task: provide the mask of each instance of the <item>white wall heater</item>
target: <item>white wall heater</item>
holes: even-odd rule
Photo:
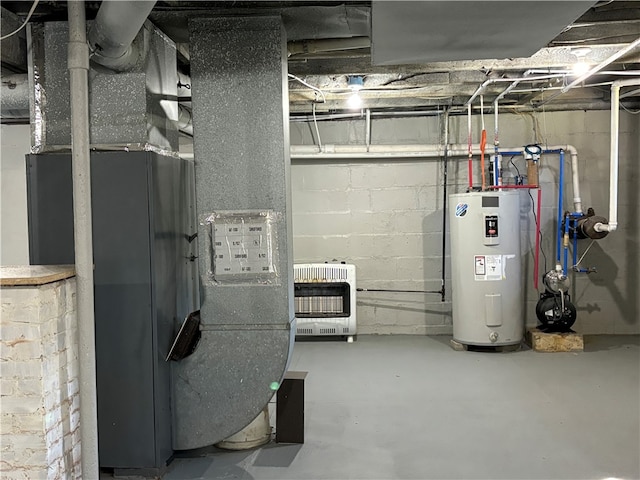
[[[352,342],[356,331],[356,272],[355,265],[347,264],[313,263],[309,264],[294,264],[295,313],[297,320],[296,336],[326,336],[333,335],[346,336],[348,342]]]

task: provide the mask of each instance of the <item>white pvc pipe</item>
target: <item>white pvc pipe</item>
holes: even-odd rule
[[[611,88],[611,127],[610,150],[610,178],[609,187],[610,191],[609,214],[609,222],[606,229],[610,232],[617,230],[617,205],[618,183],[619,147],[619,105],[620,85],[614,84]]]
[[[77,312],[79,364],[80,424],[82,477],[86,479],[95,479],[99,478],[96,373],[93,261],[89,119],[88,83],[89,55],[86,37],[85,0],[71,0],[67,2],[69,28],[68,63],[70,86],[73,198],[75,261],[77,292]]]
[[[612,232],[616,230],[618,225],[617,218],[618,177],[619,163],[619,116],[620,94],[620,88],[624,86],[629,86],[640,85],[640,79],[617,80],[611,86],[611,109],[610,128],[611,132],[610,143],[610,172],[609,187],[610,191],[609,206],[609,215],[608,224],[597,223],[594,227],[597,232]]]
[[[442,145],[411,144],[407,145],[370,145],[368,149],[361,145],[337,145],[325,144],[319,151],[317,146],[305,145],[291,145],[290,150],[291,159],[395,159],[418,158],[434,158],[446,155],[450,157],[462,157],[470,155],[468,145],[455,144],[449,145],[447,149]],[[571,158],[572,184],[574,196],[574,212],[582,212],[582,206],[580,194],[578,159],[577,149],[571,145],[557,145],[555,146],[546,146],[544,150],[563,150],[569,153]],[[524,147],[503,147],[502,151],[524,153]],[[471,153],[478,156],[481,152],[479,144],[472,146]]]
[[[354,159],[363,158],[378,158],[439,157],[444,155],[445,151],[444,145],[422,144],[388,145],[374,144],[370,145],[368,153],[365,145],[343,145],[324,144],[319,152],[317,145],[291,145],[290,150],[291,158],[300,159],[323,159],[350,158]],[[457,144],[450,144],[447,149],[447,157],[460,157],[468,155],[469,150],[467,145]],[[577,157],[577,151],[573,145],[559,145],[557,146],[545,146],[545,150],[564,150]],[[502,147],[503,151],[524,153],[524,147]],[[480,145],[475,143],[472,147],[472,153],[476,155],[480,154]]]

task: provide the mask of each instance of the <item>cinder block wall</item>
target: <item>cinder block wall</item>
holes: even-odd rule
[[[292,169],[294,256],[296,262],[315,262],[335,259],[357,264],[358,286],[373,288],[440,290],[442,265],[443,162],[439,159],[357,160],[336,161],[294,160]],[[620,155],[619,230],[593,245],[583,261],[583,266],[596,266],[598,274],[575,275],[571,293],[578,311],[575,328],[584,333],[640,333],[640,306],[637,293],[640,276],[638,245],[639,225],[640,117],[621,112]],[[578,149],[583,206],[594,206],[596,213],[608,217],[609,193],[609,111],[516,114],[500,114],[500,143],[502,147],[516,147],[536,142],[548,145],[571,144]],[[362,293],[358,295],[358,325],[360,333],[401,334],[451,334],[451,297],[449,239],[445,264],[447,293],[445,302],[434,294]],[[374,119],[372,123],[372,144],[441,144],[441,124],[437,117],[399,119]],[[555,227],[557,207],[558,155],[548,155],[541,161],[543,247],[547,269],[552,268],[555,257]],[[533,254],[535,242],[535,225],[531,211],[532,203],[527,192],[521,192],[521,216],[525,313],[527,325],[536,325],[535,308],[539,293],[533,288]],[[318,123],[322,144],[363,144],[365,140],[364,119]],[[449,160],[448,181],[449,193],[465,191],[468,182],[466,157]],[[306,123],[291,123],[291,145],[314,145],[315,132]],[[450,143],[467,144],[467,122],[464,116],[449,119]],[[573,194],[570,181],[569,158],[567,154],[567,176],[565,209],[571,209]],[[505,156],[503,162],[505,181],[517,172]],[[491,144],[493,137],[493,115],[485,115],[485,122]],[[473,116],[474,143],[480,135],[480,117]],[[512,160],[524,175],[527,171],[521,156]],[[578,246],[580,255],[591,242],[583,239]],[[477,185],[480,174],[477,158],[474,175]],[[540,271],[544,271],[545,260],[541,256]]]
[[[0,417],[0,476],[4,479],[57,479],[80,478],[81,470],[78,356],[75,303],[76,281],[73,278],[40,286],[6,287],[1,288],[1,323],[0,360],[1,364]]]

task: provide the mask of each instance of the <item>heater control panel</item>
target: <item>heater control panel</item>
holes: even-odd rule
[[[499,219],[498,215],[490,215],[484,214],[484,245],[499,245]]]

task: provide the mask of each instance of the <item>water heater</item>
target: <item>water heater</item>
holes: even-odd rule
[[[451,245],[453,334],[455,340],[466,345],[491,346],[520,344],[524,335],[523,294],[521,267],[519,192],[514,191],[474,192],[450,195],[450,223]]]

